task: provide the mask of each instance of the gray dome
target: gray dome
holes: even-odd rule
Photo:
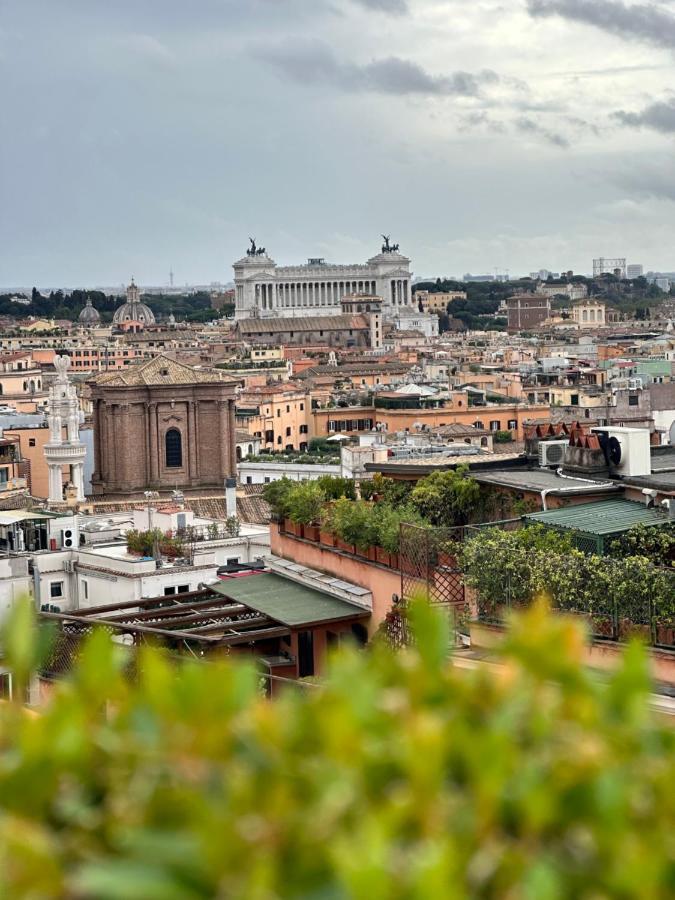
[[[87,298],[85,306],[80,313],[78,319],[79,323],[85,325],[95,325],[100,323],[100,314],[93,306],[91,300]]]
[[[118,325],[127,322],[139,322],[145,325],[150,325],[155,323],[155,318],[151,309],[145,303],[139,302],[126,302],[121,306],[116,309],[113,318],[113,322]]]

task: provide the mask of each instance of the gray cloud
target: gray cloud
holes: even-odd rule
[[[287,77],[304,85],[320,83],[329,84],[348,92],[369,92],[394,95],[459,96],[473,97],[479,95],[483,86],[498,83],[499,75],[488,69],[475,74],[463,71],[437,76],[428,72],[415,62],[392,56],[361,65],[338,60],[327,45],[320,41],[304,42],[290,41],[280,46],[259,48],[255,51],[256,57],[273,65]]]
[[[529,13],[536,17],[546,17],[559,16],[566,19],[591,25],[626,39],[643,41],[668,49],[675,49],[675,17],[668,12],[650,4],[629,5],[611,0],[528,0],[527,5]]]
[[[675,134],[675,98],[668,101],[660,101],[650,104],[638,113],[619,110],[613,114],[613,118],[625,126],[637,128],[645,127],[664,134]]]
[[[526,117],[519,117],[514,122],[516,129],[522,133],[541,137],[549,143],[560,148],[565,148],[569,147],[569,141],[563,136],[546,128],[530,118]]]
[[[406,0],[353,0],[356,4],[369,9],[382,12],[391,13],[399,15],[407,13],[408,7]]]

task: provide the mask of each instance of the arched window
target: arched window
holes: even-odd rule
[[[236,458],[239,463],[242,459],[242,454],[241,447],[237,445],[236,450]]]
[[[253,455],[253,446],[254,445],[250,444],[248,446],[248,455]]]
[[[178,429],[172,428],[167,431],[165,437],[165,446],[166,468],[178,468],[182,467],[182,436]]]

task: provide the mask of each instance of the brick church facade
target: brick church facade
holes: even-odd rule
[[[94,496],[136,493],[145,490],[169,490],[177,487],[184,491],[212,488],[223,489],[224,478],[236,476],[235,419],[235,383],[219,372],[198,370],[161,356],[123,370],[101,375],[89,382],[93,408],[94,438],[94,472],[92,478],[92,492]]]

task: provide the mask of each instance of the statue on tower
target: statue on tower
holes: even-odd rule
[[[390,243],[390,235],[381,235],[384,240],[381,250],[382,253],[399,253],[399,243],[393,244]]]
[[[70,357],[67,355],[56,355],[54,358],[54,367],[57,373],[57,381],[62,383],[67,381],[67,372],[70,366]]]
[[[253,257],[257,255],[257,250],[255,238],[249,237],[251,247],[247,250],[247,254],[249,257]]]

